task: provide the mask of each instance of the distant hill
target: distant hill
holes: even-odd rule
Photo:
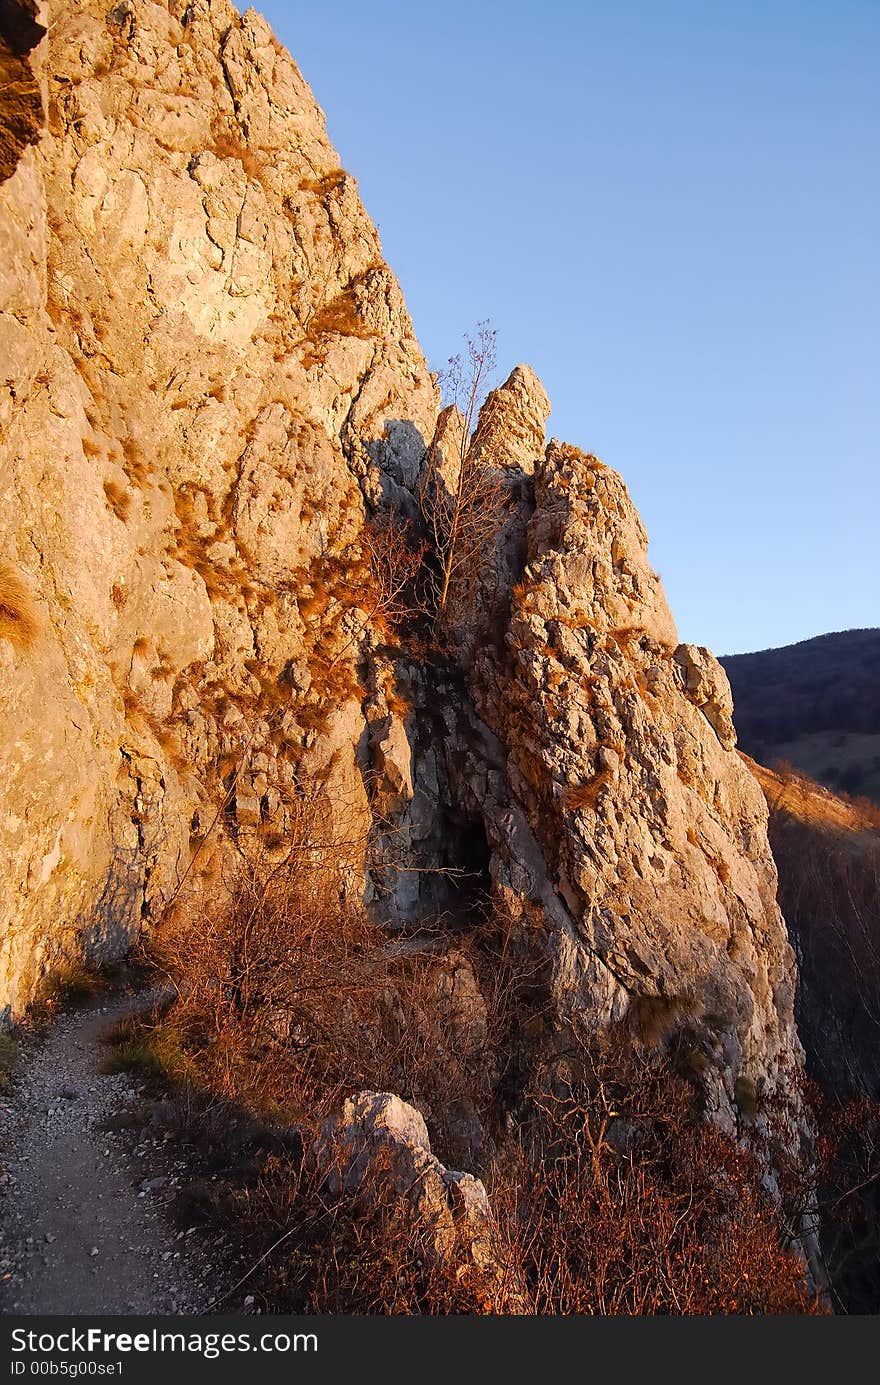
[[[731,682],[734,699],[734,719],[741,747],[764,765],[785,760],[831,789],[880,800],[880,629],[863,629],[827,634],[789,646],[721,658]]]

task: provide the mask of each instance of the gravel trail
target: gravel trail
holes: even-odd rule
[[[165,1209],[186,1175],[185,1167],[152,1131],[106,1131],[105,1123],[138,1105],[139,1084],[129,1073],[102,1074],[103,1036],[120,1019],[149,1005],[151,997],[127,995],[102,999],[62,1015],[40,1037],[25,1037],[20,1071],[10,1091],[0,1101],[0,1178],[4,1182],[0,1214],[0,1312],[8,1314],[177,1313],[198,1311],[210,1298],[198,1234],[174,1229]]]

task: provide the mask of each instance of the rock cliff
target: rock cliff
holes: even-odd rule
[[[21,3],[6,7],[4,61],[16,67],[24,95],[5,116],[0,223],[2,338],[0,493],[7,521],[0,544],[0,761],[3,900],[0,1003],[19,1010],[66,957],[113,955],[154,920],[197,856],[191,885],[258,832],[283,835],[304,782],[327,787],[327,839],[351,852],[351,884],[397,927],[441,908],[466,914],[471,900],[450,869],[491,890],[514,948],[545,965],[550,1003],[530,1032],[541,1061],[563,1063],[571,1030],[624,1019],[641,1038],[684,1042],[719,1118],[732,1126],[800,1055],[792,1017],[793,961],[777,905],[762,795],[735,753],[728,680],[708,651],[680,644],[623,481],[597,460],[543,436],[550,403],[535,373],[521,365],[485,403],[471,449],[507,494],[503,519],[485,546],[453,652],[406,644],[385,621],[389,585],[375,561],[377,515],[418,523],[427,456],[436,431],[447,484],[454,484],[459,418],[444,412],[377,236],[300,72],[253,10],[242,16],[225,0]],[[368,840],[384,851],[384,870],[366,858]]]
[[[323,117],[294,64],[253,10],[243,17],[228,3],[83,3],[12,7],[10,43],[31,48],[29,60],[9,51],[42,103],[31,130],[4,104],[4,181],[0,187],[0,295],[3,353],[0,401],[3,587],[27,613],[0,624],[3,908],[2,1001],[18,1008],[65,955],[122,949],[174,886],[245,748],[248,754],[227,808],[236,830],[272,817],[295,771],[329,775],[347,816],[362,824],[370,812],[354,749],[365,736],[365,680],[376,684],[375,719],[387,715],[381,677],[354,667],[370,657],[369,590],[361,590],[365,507],[411,483],[437,414],[437,395],[373,226],[325,133]]]

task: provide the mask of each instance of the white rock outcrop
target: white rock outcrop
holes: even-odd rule
[[[311,1155],[332,1196],[349,1195],[393,1209],[402,1204],[408,1211],[419,1246],[439,1270],[445,1271],[471,1295],[482,1311],[517,1312],[523,1291],[504,1255],[484,1184],[470,1174],[449,1170],[432,1153],[427,1129],[421,1113],[392,1093],[360,1092],[347,1100],[338,1116],[325,1122]]]
[[[459,778],[480,804],[489,840],[495,895],[528,945],[551,963],[557,1038],[547,1037],[547,1053],[563,1053],[566,1028],[626,1021],[638,1038],[684,1044],[719,1120],[733,1128],[740,1118],[738,1090],[786,1098],[787,1066],[801,1061],[792,1008],[796,967],[776,898],[776,873],[767,838],[767,810],[759,788],[735,751],[730,689],[724,672],[707,650],[680,644],[660,583],[647,558],[647,536],[619,476],[592,457],[554,441],[532,463],[535,491],[521,530],[501,536],[509,554],[522,553],[517,580],[508,587],[507,619],[500,638],[480,646],[469,673],[477,711],[492,735],[467,753]],[[495,405],[492,434],[497,466],[518,469],[523,425],[517,400],[507,449],[503,407]],[[543,400],[535,407],[535,431],[543,421]],[[495,773],[476,773],[489,757]]]

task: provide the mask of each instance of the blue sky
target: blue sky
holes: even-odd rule
[[[622,473],[643,516],[681,637],[729,653],[777,645],[836,629],[880,624],[878,565],[880,241],[880,3],[876,0],[572,0],[400,3],[383,0],[264,0],[260,7],[316,92],[343,165],[356,175],[432,367],[439,369],[478,319],[489,318],[498,331],[499,377],[521,359],[535,366],[554,404],[549,432],[593,452]]]

